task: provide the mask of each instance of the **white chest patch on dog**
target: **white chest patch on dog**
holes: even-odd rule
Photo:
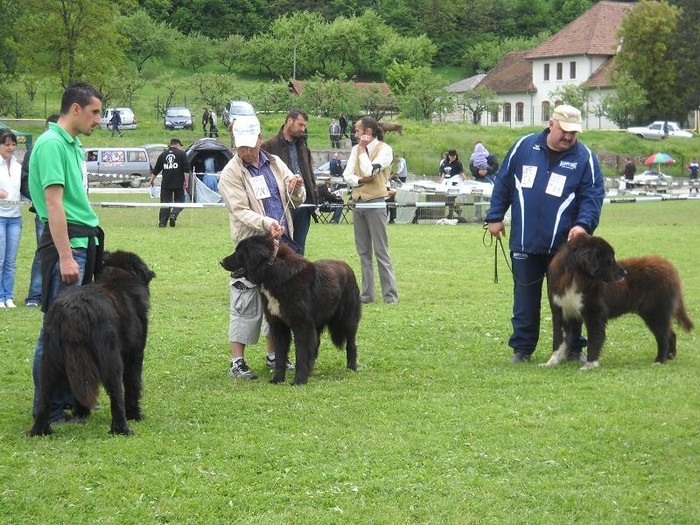
[[[281,314],[280,304],[278,300],[265,288],[261,286],[261,291],[267,299],[267,307],[271,314],[277,317],[282,317]]]
[[[554,304],[558,305],[562,310],[564,318],[580,318],[583,305],[583,294],[579,291],[574,283],[561,295],[554,295],[553,300]]]

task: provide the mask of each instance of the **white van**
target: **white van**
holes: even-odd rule
[[[144,180],[150,177],[151,167],[148,154],[145,148],[134,147],[114,148],[96,148],[85,148],[88,176],[88,183],[97,184],[117,184],[123,187],[139,188]]]

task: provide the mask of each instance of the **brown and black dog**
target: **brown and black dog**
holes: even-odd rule
[[[583,235],[562,246],[550,263],[548,272],[549,298],[553,319],[553,354],[545,366],[555,365],[566,359],[573,342],[573,325],[582,321],[586,326],[588,342],[587,360],[581,370],[597,367],[604,340],[607,321],[627,313],[636,313],[642,318],[655,337],[658,349],[655,361],[660,364],[676,356],[676,334],[672,326],[674,318],[686,331],[692,330],[693,324],[686,311],[682,295],[680,277],[673,264],[661,256],[644,256],[616,261],[613,248],[603,238]]]

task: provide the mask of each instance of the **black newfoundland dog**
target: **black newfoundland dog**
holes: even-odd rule
[[[294,384],[306,384],[318,354],[321,332],[327,325],[333,344],[340,349],[345,343],[346,349],[347,369],[357,370],[357,357],[356,336],[361,314],[361,303],[358,285],[353,271],[345,262],[334,260],[322,260],[312,263],[296,253],[286,245],[278,243],[269,236],[253,236],[240,241],[234,252],[221,261],[223,268],[234,273],[244,273],[246,278],[259,287],[276,354],[276,368],[271,383],[279,383],[285,380],[286,365],[293,332],[296,351],[296,359]]]
[[[597,367],[604,340],[607,321],[627,313],[636,313],[642,318],[655,337],[657,344],[656,363],[662,363],[676,356],[676,334],[672,326],[674,318],[684,330],[691,331],[693,326],[684,305],[679,274],[671,262],[659,256],[646,256],[616,261],[612,246],[600,237],[587,236],[577,238],[562,246],[550,263],[548,272],[550,304],[553,316],[553,354],[545,366],[555,365],[566,359],[573,342],[572,325],[579,320],[586,325],[588,343],[587,360],[581,370]]]
[[[31,436],[51,434],[49,419],[50,403],[57,392],[69,385],[75,398],[74,415],[80,418],[87,417],[97,398],[100,382],[104,386],[110,398],[112,419],[110,433],[131,435],[127,420],[140,420],[144,417],[139,406],[142,389],[142,367],[147,336],[149,303],[149,283],[156,275],[137,255],[129,252],[116,251],[104,254],[103,267],[94,283],[69,288],[60,293],[46,313],[44,337],[44,350],[40,366],[40,387],[41,397],[33,426],[27,433]]]

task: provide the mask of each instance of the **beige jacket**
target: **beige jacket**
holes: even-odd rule
[[[229,218],[230,232],[234,247],[243,239],[256,235],[266,234],[273,220],[280,222],[280,218],[271,218],[265,216],[262,202],[255,197],[251,180],[251,175],[239,157],[235,155],[222,170],[218,187],[220,193],[229,211]],[[287,184],[294,175],[282,161],[277,156],[265,153],[269,159],[271,169],[277,181],[279,190],[283,203],[289,235],[293,235],[292,209],[305,201],[306,195],[304,184],[300,185],[296,192],[288,197]]]

